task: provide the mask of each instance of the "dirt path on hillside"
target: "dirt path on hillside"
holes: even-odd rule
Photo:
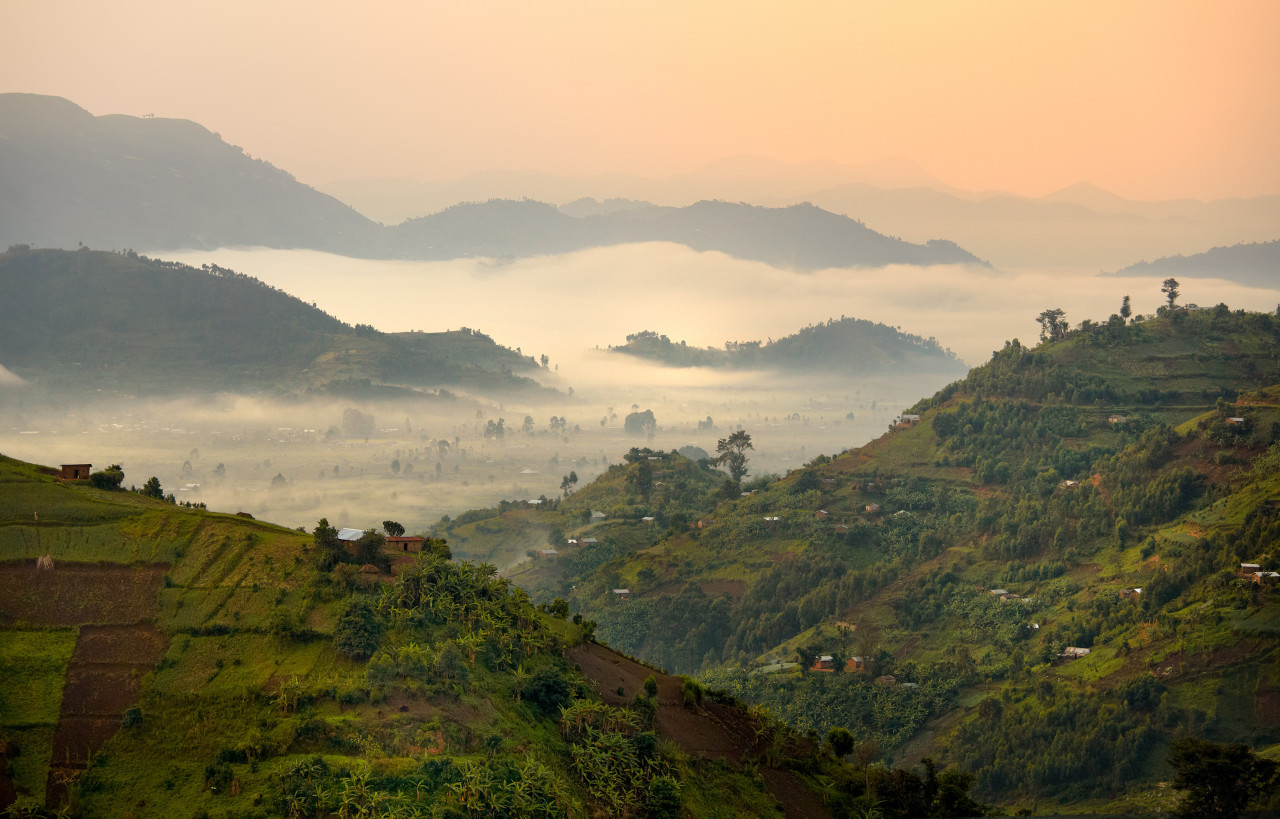
[[[658,706],[655,729],[659,735],[676,743],[688,753],[725,761],[735,766],[741,765],[745,752],[757,750],[758,740],[754,729],[747,717],[738,710],[726,705],[708,701],[698,710],[684,708],[680,677],[663,674],[598,644],[583,644],[570,649],[568,658],[580,667],[583,675],[594,684],[603,701],[613,706],[626,706],[642,687],[644,680],[652,674],[658,684]],[[759,771],[786,816],[801,819],[832,816],[820,798],[793,772],[761,765]],[[624,694],[616,693],[620,686]]]

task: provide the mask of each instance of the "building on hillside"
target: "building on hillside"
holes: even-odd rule
[[[528,506],[532,508],[536,508],[543,503],[542,499],[528,499],[527,502]]]
[[[546,548],[548,549],[543,549],[538,552],[538,556],[541,558],[550,559],[558,558],[558,551],[553,548]]]
[[[828,517],[828,513],[824,510],[820,510],[815,511],[815,517],[818,519],[824,519]]]
[[[1008,590],[1001,588],[999,589],[993,589],[989,590],[989,593],[997,597],[1001,597],[1005,595],[1009,594]]]
[[[1242,425],[1246,423],[1246,418],[1242,417],[1228,417],[1225,422],[1229,425]]]
[[[865,512],[871,514],[875,514],[879,513],[880,509],[880,505],[877,503],[870,503],[865,505]]]
[[[413,536],[387,536],[385,539],[386,548],[391,551],[408,552],[421,552],[425,538]]]
[[[585,546],[596,545],[599,541],[595,538],[582,538],[580,541],[581,545]]]
[[[1007,592],[998,596],[1001,601],[1007,601],[1020,599],[1020,595],[1016,593]]]
[[[1272,571],[1258,571],[1253,573],[1252,578],[1253,582],[1259,585],[1274,585],[1280,578],[1280,573]]]
[[[88,479],[91,471],[91,464],[63,464],[60,469],[59,480],[84,480]]]
[[[628,588],[618,588],[612,590],[616,598],[622,600],[628,600],[631,593]]]
[[[849,530],[848,524],[840,523],[835,526],[835,531],[838,533],[847,533]]]
[[[655,522],[655,517],[651,516],[645,516],[641,518],[641,523],[645,525],[651,524]]]
[[[360,567],[360,572],[364,574],[379,574],[380,572],[379,568],[375,565],[371,564],[365,564]]]
[[[1239,573],[1241,577],[1252,579],[1252,575],[1261,570],[1261,565],[1254,563],[1241,563]]]
[[[811,669],[815,671],[834,671],[835,665],[833,655],[821,655],[816,657]]]
[[[1119,594],[1121,599],[1136,599],[1140,597],[1143,590],[1139,587],[1122,589]]]
[[[1107,420],[1109,424],[1120,424],[1125,423],[1127,419],[1126,416],[1119,414],[1111,414]]]
[[[337,533],[337,539],[346,543],[353,543],[359,540],[364,534],[363,530],[351,528],[340,528]]]
[[[592,511],[591,516],[592,521],[598,521],[606,519],[606,514],[602,512],[598,511]]]
[[[921,416],[917,414],[903,414],[901,417],[901,425],[906,426],[911,426],[917,424],[921,421]]]
[[[846,661],[844,670],[847,672],[862,672],[865,668],[865,662],[863,657],[859,656],[848,657]]]
[[[882,686],[891,687],[897,684],[896,676],[892,675],[882,675],[874,680],[875,683]]]
[[[1082,647],[1067,647],[1058,655],[1058,659],[1062,661],[1072,661],[1088,655],[1091,649]]]
[[[711,519],[700,519],[695,522],[694,526],[698,529],[706,529],[711,525],[712,521]]]

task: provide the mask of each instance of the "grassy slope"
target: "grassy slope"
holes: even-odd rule
[[[330,771],[308,774],[328,789],[327,802],[337,809],[341,793],[383,816],[446,815],[454,789],[475,787],[492,799],[512,797],[501,783],[484,785],[486,776],[542,783],[533,792],[560,794],[551,815],[584,816],[604,808],[600,775],[582,774],[571,760],[575,741],[557,726],[558,708],[548,716],[515,693],[541,670],[568,682],[570,692],[591,697],[589,683],[567,667],[559,652],[582,639],[581,627],[536,611],[504,583],[460,564],[433,565],[438,587],[426,594],[418,616],[411,605],[389,619],[382,641],[390,671],[375,680],[365,663],[338,653],[333,644],[334,627],[352,593],[386,597],[400,588],[357,575],[348,580],[314,568],[312,536],[259,521],[172,506],[134,494],[59,483],[45,469],[0,457],[0,568],[9,577],[28,570],[34,555],[53,552],[57,569],[44,577],[70,582],[78,598],[108,597],[102,606],[58,599],[27,600],[21,586],[5,585],[0,596],[0,738],[22,748],[9,764],[20,792],[42,799],[60,710],[63,681],[79,632],[97,623],[134,621],[137,607],[163,631],[162,658],[140,677],[141,722],[114,735],[79,777],[72,796],[85,815],[284,815],[284,782],[297,799],[310,798],[296,775],[320,759]],[[660,747],[655,769],[625,774],[628,788],[664,770],[684,784],[684,806],[694,816],[740,815],[776,802],[764,780],[682,748],[695,734]],[[165,583],[150,597],[93,581],[90,575],[113,565],[126,572],[161,565]],[[442,622],[428,626],[435,603],[453,607]],[[420,651],[426,651],[426,673],[406,670]],[[289,614],[296,618],[292,638],[274,625]],[[678,679],[674,702],[667,691],[660,708],[679,708]],[[744,714],[718,706],[720,715],[747,722]],[[54,628],[33,621],[45,616],[68,623]],[[463,667],[439,665],[449,651]]]

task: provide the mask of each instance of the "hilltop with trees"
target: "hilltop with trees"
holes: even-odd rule
[[[961,374],[967,367],[949,350],[945,349],[934,339],[907,334],[883,324],[842,316],[801,330],[783,338],[766,341],[727,341],[722,348],[689,346],[685,341],[673,342],[668,336],[649,330],[629,334],[624,345],[608,348],[610,352],[634,356],[672,367],[707,367],[744,370],[748,369],[771,370],[784,374],[795,373],[858,376],[886,373],[930,373]]]
[[[249,390],[278,394],[317,392],[345,396],[410,393],[414,389],[452,386],[481,391],[542,389],[528,376],[539,369],[533,358],[496,344],[490,336],[469,328],[437,333],[384,333],[368,325],[348,325],[313,306],[244,274],[209,264],[200,269],[125,252],[41,250],[18,244],[0,255],[0,324],[6,328],[0,343],[0,363],[26,380],[56,390],[107,390],[152,394],[181,391]]]

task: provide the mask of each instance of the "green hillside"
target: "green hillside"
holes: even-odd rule
[[[609,348],[611,352],[635,356],[673,367],[697,366],[730,369],[767,369],[783,373],[804,373],[846,376],[891,373],[939,372],[958,375],[967,369],[952,352],[941,347],[935,339],[906,334],[886,325],[844,316],[814,325],[777,340],[726,342],[723,349],[690,347],[684,342],[673,342],[666,336],[648,330],[628,335],[624,345]]]
[[[976,775],[976,796],[1009,808],[1052,805],[1072,811],[1169,809],[1167,748],[1179,736],[1248,743],[1270,755],[1279,749],[1280,599],[1268,579],[1241,576],[1241,562],[1280,570],[1280,386],[1280,317],[1219,308],[1170,311],[1139,321],[1088,322],[1032,349],[1013,341],[980,368],[912,409],[897,427],[867,446],[815,460],[783,477],[764,476],[738,487],[708,461],[697,466],[672,453],[644,453],[540,513],[543,530],[565,535],[556,557],[534,559],[509,574],[538,601],[562,595],[615,646],[766,706],[801,731],[845,727],[889,764],[913,764],[923,757],[945,760]],[[664,493],[671,470],[704,476]],[[808,669],[819,655],[830,655],[838,673]],[[490,530],[501,533],[505,514],[487,520]]]
[[[0,343],[0,363],[26,380],[57,390],[101,390],[148,394],[183,391],[249,390],[282,393],[328,391],[346,394],[449,385],[481,390],[540,389],[534,381],[519,374],[536,370],[534,359],[495,344],[487,335],[467,329],[445,333],[386,334],[364,324],[352,328],[320,310],[248,276],[215,266],[199,269],[125,253],[33,249],[19,245],[0,255],[0,324],[6,328]]]
[[[417,817],[588,817],[846,816],[868,802],[853,797],[875,773],[839,761],[843,739],[820,743],[733,699],[625,657],[592,640],[596,624],[569,615],[563,601],[539,607],[488,564],[454,562],[444,541],[426,539],[420,554],[396,549],[372,531],[345,548],[324,520],[309,534],[238,516],[179,506],[111,486],[110,480],[61,481],[55,470],[0,457],[0,804],[10,816]],[[893,794],[937,816],[977,806],[967,798],[968,777],[932,770],[894,772]]]

